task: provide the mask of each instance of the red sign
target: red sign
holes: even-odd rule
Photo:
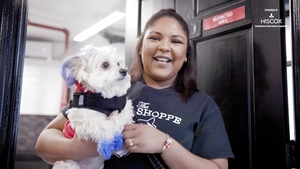
[[[223,26],[227,24],[241,20],[245,18],[245,6],[241,6],[243,7],[236,8],[234,9],[223,13],[209,18],[203,20],[203,31],[212,29],[218,27]]]

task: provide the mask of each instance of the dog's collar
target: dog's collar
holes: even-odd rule
[[[92,91],[85,89],[81,84],[80,85],[76,79],[74,82],[74,83],[76,86],[75,92],[79,92],[90,93],[94,93]]]
[[[125,95],[120,97],[114,97],[109,99],[103,98],[101,94],[95,93],[87,93],[75,92],[73,95],[73,101],[70,102],[70,108],[74,108],[72,107],[79,108],[86,108],[101,112],[102,113],[106,114],[106,116],[109,116],[110,113],[115,110],[119,110],[119,114],[124,107],[125,107],[127,99]]]

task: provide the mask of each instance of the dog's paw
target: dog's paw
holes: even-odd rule
[[[100,155],[106,160],[110,159],[110,158],[114,152],[119,150],[122,149],[123,145],[123,135],[121,134],[117,134],[112,141],[108,141],[106,140],[101,143],[98,143],[98,147],[97,150]]]
[[[122,149],[123,147],[123,135],[121,134],[116,134],[113,141],[114,146],[114,150],[117,151]]]
[[[111,156],[114,149],[113,144],[111,144],[111,142],[104,140],[106,141],[101,142],[103,143],[98,143],[98,145],[97,150],[100,155],[106,160],[110,159]]]
[[[54,164],[52,169],[80,169],[80,167],[77,162],[71,160],[68,160],[64,161],[56,161]]]

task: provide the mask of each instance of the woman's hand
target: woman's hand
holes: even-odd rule
[[[187,150],[175,140],[172,137],[172,143],[171,147],[167,149],[164,153],[161,153],[163,146],[166,140],[166,134],[155,128],[151,126],[144,124],[129,124],[125,126],[123,131],[124,139],[124,143],[128,151],[136,153],[160,153],[162,158],[169,168],[173,169],[192,168],[196,168],[203,169],[201,168],[210,169],[228,169],[228,163],[227,159],[219,158],[210,160],[202,158],[193,154]],[[133,145],[130,146],[130,139]]]
[[[126,147],[128,151],[138,153],[161,153],[162,149],[163,146],[166,140],[166,134],[155,128],[149,125],[143,124],[127,124],[129,125],[125,125],[123,132],[124,140],[124,144]]]

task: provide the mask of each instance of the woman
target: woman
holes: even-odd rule
[[[128,92],[128,97],[132,100],[135,111],[135,119],[137,124],[132,124],[126,125],[123,132],[124,138],[124,145],[130,153],[121,155],[114,156],[105,162],[105,169],[119,168],[122,169],[141,169],[154,168],[155,164],[161,164],[156,168],[187,169],[195,168],[204,169],[228,169],[228,158],[234,157],[230,146],[220,111],[215,102],[207,95],[198,91],[196,82],[193,76],[194,68],[194,60],[189,43],[189,34],[187,24],[181,16],[171,9],[163,9],[152,16],[145,26],[144,31],[139,38],[137,43],[135,55],[135,60],[130,71],[132,78],[132,86]],[[65,139],[61,131],[66,119],[61,113],[46,127],[39,137],[36,147],[38,155],[51,164],[56,160],[67,159],[79,160],[88,157],[97,156],[96,145],[92,142],[87,143],[78,139],[76,135],[73,139]]]

